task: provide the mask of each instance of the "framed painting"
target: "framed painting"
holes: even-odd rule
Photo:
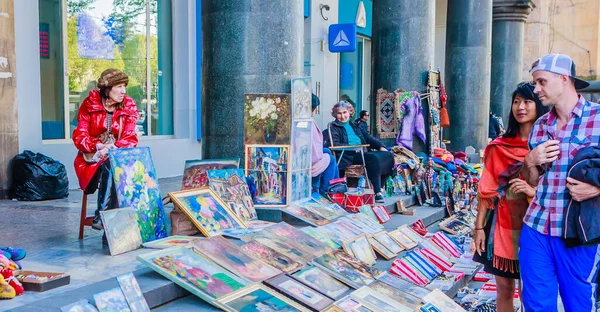
[[[310,311],[299,304],[276,292],[261,284],[255,284],[228,296],[219,299],[218,302],[221,308],[227,311],[235,312],[239,311],[250,312],[255,312],[270,311],[274,312],[278,311],[283,312],[305,312]]]
[[[166,237],[167,235],[163,205],[157,178],[149,147],[140,147],[138,148],[122,148],[110,150],[109,155],[112,175],[114,180],[119,207],[130,207],[136,210],[138,224],[143,242],[146,242]]]
[[[383,231],[379,233],[378,233],[373,236],[373,238],[383,245],[386,249],[390,250],[392,253],[397,254],[404,250],[404,248],[395,241],[387,232]]]
[[[123,293],[119,287],[118,287],[93,295],[93,297],[98,311],[112,311],[131,312],[125,297]]]
[[[422,302],[419,298],[402,291],[391,286],[383,282],[378,280],[370,284],[368,287],[388,298],[390,298],[414,310],[418,309]]]
[[[351,296],[363,302],[366,302],[378,311],[387,312],[413,312],[414,310],[392,299],[387,297],[376,291],[372,289],[368,286],[365,286],[357,290],[352,293]]]
[[[289,144],[291,135],[291,122],[292,118],[291,103],[291,98],[290,94],[244,94],[244,144]]]
[[[318,240],[324,244],[328,247],[332,249],[338,249],[342,247],[332,236],[330,232],[322,227],[312,228],[314,227],[305,227],[300,230],[302,231],[308,235]]]
[[[366,235],[361,235],[353,240],[348,246],[349,250],[351,250],[351,255],[357,259],[370,266],[374,265],[376,261],[376,256],[368,240]],[[344,244],[344,249],[346,249],[346,244]]]
[[[334,301],[317,291],[297,281],[286,275],[281,275],[265,281],[265,284],[298,302],[312,311],[320,311],[328,307],[334,303]]]
[[[218,235],[225,229],[242,228],[246,228],[245,224],[239,218],[217,195],[214,191],[207,187],[205,188],[168,193],[175,206],[182,210],[200,231],[204,235],[208,237]]]
[[[359,214],[353,214],[342,217],[338,218],[335,222],[341,224],[339,225],[352,230],[359,233],[359,234],[363,234],[372,235],[382,230],[373,228],[367,225],[357,218],[350,218]]]
[[[140,230],[137,219],[136,211],[132,208],[120,208],[101,211],[100,213],[109,247],[110,254],[114,256],[120,254],[140,248],[142,245],[142,238],[140,234]]]
[[[375,280],[375,278],[366,265],[359,260],[355,260],[353,263],[346,261],[347,257],[342,257],[338,254],[328,253],[312,260],[313,264],[328,272],[339,280],[356,289],[369,284]],[[343,251],[342,253],[347,256]]]
[[[225,203],[229,205],[230,209],[235,212],[238,217],[244,221],[248,221],[257,219],[257,214],[254,208],[251,195],[246,181],[243,169],[224,169],[220,170],[210,170],[207,172],[209,181],[209,186]]]
[[[341,298],[351,292],[352,288],[339,281],[318,267],[310,266],[292,274],[291,276],[295,279],[314,289],[318,289],[322,293],[335,300]]]
[[[191,250],[184,247],[174,247],[166,249],[160,250],[136,256],[137,259],[158,273],[172,281],[208,303],[215,305],[215,300],[239,290],[250,285],[250,282],[237,276]]]
[[[288,193],[289,178],[288,174],[289,164],[289,145],[246,145],[245,162],[246,176],[254,182],[255,194],[251,194],[255,205],[262,207],[281,207],[287,205],[289,196]]]
[[[330,224],[329,224],[324,227],[332,233],[336,233],[334,234],[341,239],[340,244],[344,241],[352,239],[364,233],[345,219],[339,217],[339,219]]]
[[[236,245],[221,236],[214,237],[197,240],[191,244],[192,248],[197,252],[230,271],[239,276],[253,282],[260,282],[279,274],[281,274],[281,271],[250,256],[246,254]]]
[[[82,299],[68,305],[63,306],[60,308],[61,312],[98,312],[98,311],[95,306],[89,303],[89,301],[85,299]]]
[[[396,254],[392,252],[372,237],[369,237],[368,240],[370,244],[374,251],[381,255],[381,256],[387,260],[389,260],[393,259],[396,255]]]
[[[184,247],[188,245],[193,241],[200,238],[199,237],[187,236],[182,236],[174,235],[176,236],[171,236],[161,239],[143,244],[144,248],[159,249],[163,249],[173,247],[180,246]]]
[[[393,275],[389,273],[385,273],[377,278],[377,280],[382,282],[395,288],[418,298],[422,298],[429,294],[431,291],[425,288],[419,286],[413,283]]]
[[[371,205],[363,205],[359,207],[359,212],[364,214],[366,215],[375,221],[379,223],[379,220],[375,214]]]
[[[129,273],[124,275],[118,276],[116,278],[129,306],[131,312],[150,312],[150,309],[148,305],[137,281],[133,273]]]
[[[424,239],[424,237],[415,232],[413,229],[408,226],[408,225],[405,224],[397,228],[401,232],[406,236],[415,242],[418,243]]]
[[[244,237],[260,231],[262,230],[262,227],[249,227],[247,228],[236,228],[226,229],[222,231],[221,230],[221,235],[232,238],[237,239],[241,239]]]
[[[311,169],[301,169],[303,170],[292,171],[291,174],[290,200],[293,202],[310,198],[312,181],[311,173]]]
[[[311,77],[300,77],[291,79],[291,98],[293,110],[292,111],[292,116],[294,120],[301,119],[310,119],[312,111],[312,94]]]
[[[322,205],[322,206],[327,208],[329,210],[334,212],[339,216],[344,216],[348,214],[348,212],[343,208],[339,205],[331,201],[319,194],[315,193],[313,193],[312,195],[311,193],[311,198]]]
[[[400,245],[404,248],[404,249],[409,250],[417,246],[417,244],[401,232],[399,230],[395,230],[388,233],[390,237],[391,237]]]
[[[281,210],[282,211],[300,220],[305,222],[310,225],[315,226],[322,226],[330,223],[330,221],[318,213],[311,209],[306,208],[302,207],[296,203],[292,203],[287,207]]]
[[[315,256],[319,256],[324,253],[330,251],[330,248],[318,240],[310,236],[304,232],[284,222],[281,222],[277,224],[266,228],[262,231],[257,234],[268,237],[280,237],[288,240],[293,242],[309,252]]]
[[[294,205],[313,211],[313,212],[322,216],[326,219],[332,221],[340,217],[340,214],[333,207],[329,205],[325,205],[318,201],[312,198],[308,199],[294,202]]]
[[[182,180],[182,190],[186,190],[199,188],[207,186],[209,182],[207,172],[209,170],[234,169],[238,169],[240,160],[239,158],[232,158],[228,159],[214,159],[192,160],[186,160]]]
[[[271,248],[280,253],[286,255],[295,261],[300,263],[305,264],[311,260],[316,256],[312,254],[301,246],[283,237],[270,237],[262,235],[253,236],[251,240],[246,237],[243,238],[243,240],[250,241],[255,241],[260,243],[266,246]]]
[[[257,241],[250,241],[239,247],[245,252],[245,253],[284,272],[289,273],[293,272],[300,268],[303,265],[301,263]]]
[[[349,296],[343,298],[336,302],[335,303],[335,307],[339,308],[339,310],[334,310],[332,311],[339,312],[337,311],[348,312],[375,312],[375,310],[371,309],[369,306],[353,297]]]
[[[422,298],[424,302],[432,304],[440,310],[446,312],[465,312],[465,310],[457,303],[450,298],[443,292],[439,289],[434,289],[431,293]]]

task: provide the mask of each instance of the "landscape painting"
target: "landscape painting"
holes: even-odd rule
[[[184,190],[194,189],[208,186],[208,177],[207,172],[208,170],[231,169],[235,169],[239,168],[240,158],[231,158],[229,159],[213,159],[191,160],[187,160],[185,163],[181,189]]]
[[[211,189],[215,191],[222,200],[229,205],[230,209],[234,211],[241,220],[248,221],[257,219],[257,214],[254,208],[252,199],[245,177],[243,169],[224,169],[222,170],[208,170],[209,185]]]
[[[139,147],[137,148],[123,148],[113,149],[109,151],[109,156],[112,174],[114,180],[119,207],[129,207],[136,209],[138,224],[143,243],[166,237],[167,233],[165,221],[165,214],[157,178],[149,147]]]

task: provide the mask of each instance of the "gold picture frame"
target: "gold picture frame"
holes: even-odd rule
[[[208,187],[204,187],[196,189],[173,192],[168,194],[174,205],[183,211],[200,232],[206,237],[210,237],[220,235],[220,232],[228,228],[236,228],[240,227],[247,228],[245,224],[213,190]],[[219,216],[229,227],[223,227],[223,222],[218,222],[218,228],[214,225],[203,224],[200,220],[206,219],[206,221],[210,220],[193,211],[194,206],[186,202],[185,198],[201,195],[209,195],[203,198],[210,198],[216,206],[210,209],[215,209],[219,214]]]
[[[375,251],[387,260],[390,260],[396,257],[397,254],[394,253],[388,249],[382,244],[373,237],[369,237],[368,239],[370,244],[374,251]]]
[[[375,253],[372,248],[367,236],[363,234],[353,239],[345,241],[342,245],[344,250],[347,254],[360,260],[367,265],[371,266],[375,264],[377,257]],[[361,254],[357,255],[357,250],[361,251]]]
[[[395,230],[388,233],[394,240],[404,248],[407,250],[409,250],[416,247],[417,243],[413,241],[401,232],[399,230]]]

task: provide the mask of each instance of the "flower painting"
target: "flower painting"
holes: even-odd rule
[[[206,188],[169,193],[169,197],[173,200],[174,205],[182,210],[188,217],[196,227],[200,230],[202,234],[208,237],[218,235],[224,230],[241,227],[245,228],[243,221],[239,219],[237,215],[219,198],[214,191],[207,187]]]
[[[286,206],[288,198],[288,175],[289,145],[276,146],[266,145],[246,145],[246,159],[245,163],[246,169],[246,174],[254,180],[255,187],[255,191],[252,195],[253,203],[257,206],[265,207],[272,206]]]
[[[245,94],[244,99],[244,122],[245,144],[289,144],[291,132],[291,100],[289,94]]]
[[[260,282],[272,277],[281,273],[281,271],[250,256],[246,254],[236,245],[221,236],[217,236],[198,240],[192,243],[193,249],[202,255],[239,276],[244,278],[253,282]]]
[[[214,159],[192,160],[186,160],[184,170],[182,182],[182,190],[186,190],[204,187],[208,185],[208,177],[207,172],[208,170],[231,169],[235,169],[239,168],[240,158],[232,158],[230,159]]]
[[[312,110],[312,100],[311,77],[302,77],[300,78],[295,78],[291,80],[291,85],[292,95],[291,95],[293,111],[293,119],[310,119]]]
[[[111,169],[116,189],[119,207],[130,207],[135,209],[137,214],[137,220],[143,242],[146,242],[166,237],[167,235],[163,205],[153,162],[151,156],[149,147],[141,147],[139,148],[122,148],[110,150],[109,155]]]
[[[174,247],[140,255],[137,258],[152,269],[165,277],[209,303],[213,304],[214,300],[234,292],[250,285],[249,281],[240,278],[194,252],[184,247]]]
[[[217,194],[236,214],[240,218],[244,221],[248,221],[257,219],[257,214],[254,208],[251,195],[242,169],[224,169],[220,170],[208,170],[209,184],[210,188],[217,193]]]

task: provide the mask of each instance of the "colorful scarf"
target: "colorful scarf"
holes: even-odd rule
[[[518,245],[520,233],[523,225],[523,218],[528,207],[528,201],[525,194],[514,194],[509,191],[509,181],[518,177],[523,164],[524,159],[528,152],[527,142],[517,138],[505,138],[499,137],[488,145],[485,151],[485,168],[482,174],[478,189],[480,204],[487,208],[494,215],[491,230],[489,234],[487,254],[489,260],[493,259],[493,266],[497,269],[513,273],[518,272]]]

